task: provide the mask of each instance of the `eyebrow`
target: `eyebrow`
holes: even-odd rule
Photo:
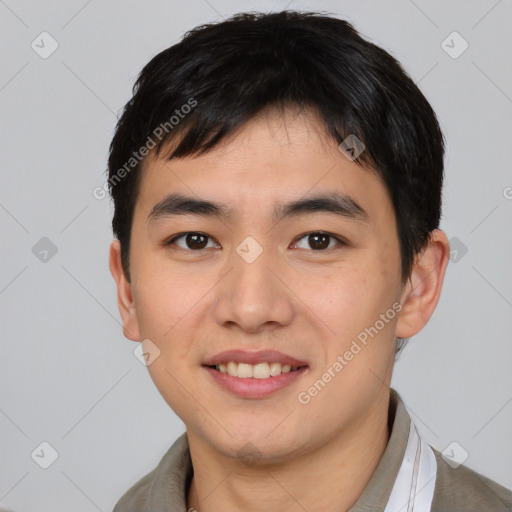
[[[275,205],[273,212],[273,221],[279,223],[282,219],[320,212],[331,213],[352,220],[368,222],[369,215],[353,198],[347,195],[336,193],[327,193],[302,198],[291,202]],[[225,204],[183,195],[176,193],[171,193],[153,207],[147,218],[147,222],[151,223],[174,216],[187,214],[228,219],[233,217],[234,211]]]

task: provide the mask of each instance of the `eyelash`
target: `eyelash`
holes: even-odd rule
[[[314,234],[322,235],[330,237],[331,239],[335,239],[339,244],[339,245],[344,246],[348,245],[348,242],[341,237],[324,231],[311,231],[301,235],[295,239],[294,244],[298,243],[302,239]],[[172,245],[179,239],[184,237],[189,234],[195,234],[204,236],[211,240],[214,238],[202,232],[196,231],[192,231],[188,232],[184,232],[174,236],[166,241],[162,244],[167,247]],[[178,249],[188,252],[200,252],[206,248],[196,250],[192,249],[184,249],[178,246]],[[312,252],[326,252],[335,248],[331,248],[321,249],[317,250],[311,249]]]

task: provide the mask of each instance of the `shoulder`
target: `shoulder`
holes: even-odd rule
[[[183,433],[174,443],[164,455],[157,466],[128,489],[115,505],[113,512],[147,512],[157,509],[163,511],[166,506],[175,505],[184,506],[185,491],[193,470],[191,463],[187,434]]]
[[[157,468],[154,469],[129,488],[122,496],[116,504],[112,512],[147,512],[147,503],[150,486]]]
[[[453,468],[444,460],[440,452],[432,448],[436,457],[437,467],[437,476],[431,512],[465,512],[476,511],[497,512],[512,512],[512,491],[504,487],[484,476],[465,466],[460,466]]]

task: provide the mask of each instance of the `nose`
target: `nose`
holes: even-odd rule
[[[254,261],[246,260],[234,250],[228,266],[232,269],[218,285],[214,312],[216,320],[220,325],[238,329],[248,333],[256,333],[276,329],[290,324],[294,315],[293,294],[287,285],[282,265],[275,261],[270,250],[264,250]]]

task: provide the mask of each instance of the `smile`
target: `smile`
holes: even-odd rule
[[[264,362],[252,365],[245,363],[240,363],[233,361],[209,366],[220,372],[228,375],[232,377],[245,378],[265,379],[287,373],[296,371],[303,366],[282,365],[280,362]]]
[[[264,377],[250,377],[232,376],[226,371],[225,373],[215,367],[207,366],[203,366],[215,385],[219,386],[219,388],[239,398],[248,399],[262,399],[272,395],[285,388],[290,386],[304,375],[309,372],[309,366],[301,366],[272,376]],[[237,365],[242,367],[241,373],[248,370],[244,370],[244,365]],[[248,365],[251,371],[252,371],[252,365]],[[264,365],[269,363],[261,363]],[[256,370],[257,375],[259,370]]]

